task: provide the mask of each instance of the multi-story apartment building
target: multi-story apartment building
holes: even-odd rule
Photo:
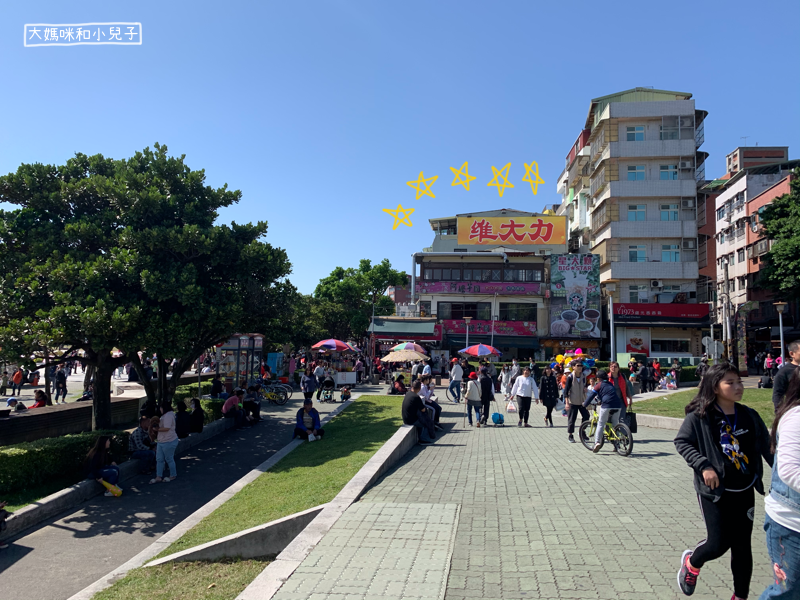
[[[567,252],[566,218],[552,214],[541,214],[511,209],[496,210],[430,219],[434,240],[431,246],[413,255],[412,287],[419,313],[434,316],[441,331],[441,341],[434,347],[434,355],[443,351],[451,356],[469,344],[491,344],[503,352],[503,358],[537,356],[542,358],[560,353],[575,343],[575,339],[553,340],[549,334],[549,257]],[[598,340],[585,339],[585,347],[599,348]]]
[[[697,238],[697,181],[703,181],[706,154],[699,149],[704,140],[704,122],[707,112],[697,109],[690,93],[641,88],[636,88],[591,100],[584,130],[589,130],[587,161],[567,168],[566,185],[589,186],[587,197],[592,252],[601,255],[600,279],[615,300],[616,342],[617,352],[636,350],[659,356],[696,356],[702,353],[700,328],[708,326],[708,305],[676,307],[697,303],[698,255]]]
[[[779,332],[773,332],[772,327],[777,327],[777,317],[772,306],[772,296],[756,287],[762,255],[770,250],[769,240],[762,238],[758,225],[758,212],[778,197],[788,192],[792,169],[800,165],[800,160],[786,161],[772,164],[744,167],[722,179],[712,181],[701,187],[700,194],[713,193],[714,208],[716,269],[716,300],[715,321],[723,327],[724,337],[736,341],[735,356],[741,370],[747,369],[744,356],[753,357],[757,351],[772,348],[779,338]],[[773,153],[788,157],[788,147],[768,148]],[[732,154],[748,156],[739,148]],[[753,301],[760,302],[754,311]]]
[[[744,169],[750,167],[774,164],[788,161],[788,147],[783,146],[771,147],[763,147],[755,146],[751,147],[743,146],[737,148],[726,156],[726,171],[730,176]]]
[[[590,227],[589,208],[591,200],[590,195],[590,172],[591,166],[589,154],[590,150],[589,141],[590,129],[583,129],[567,155],[565,168],[558,180],[558,192],[563,197],[558,213],[567,217],[568,237],[568,248],[570,253],[585,253],[590,251],[591,231]]]

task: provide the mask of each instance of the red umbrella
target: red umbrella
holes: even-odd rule
[[[492,354],[499,356],[502,353],[495,348],[491,346],[482,344],[479,344],[463,349],[458,352],[463,353],[473,356],[484,356]]]
[[[350,347],[344,342],[339,340],[333,339],[327,339],[323,340],[312,346],[312,349],[334,351],[350,351]]]

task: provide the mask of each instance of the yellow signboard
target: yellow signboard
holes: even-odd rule
[[[566,217],[554,216],[530,217],[459,217],[457,221],[458,245],[531,245],[566,244]]]

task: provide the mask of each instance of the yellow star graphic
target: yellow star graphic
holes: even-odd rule
[[[419,199],[423,195],[427,195],[434,199],[435,197],[430,188],[435,183],[438,178],[438,175],[425,179],[422,171],[421,171],[417,180],[409,181],[406,184],[416,189],[416,199]],[[429,180],[431,184],[428,184]]]
[[[465,162],[458,170],[452,167],[449,168],[454,174],[455,176],[451,186],[462,185],[466,190],[470,190],[470,181],[471,181],[477,178],[468,174],[468,162]],[[461,179],[463,175],[465,179]]]
[[[540,178],[538,171],[538,163],[532,161],[530,165],[523,163],[526,171],[522,181],[530,183],[534,195],[537,195],[538,189],[538,184],[545,184],[544,180]],[[532,174],[535,179],[531,178]]]
[[[509,161],[503,168],[498,171],[494,166],[491,166],[494,176],[490,183],[486,186],[493,186],[498,188],[499,197],[502,197],[506,188],[508,187],[512,188],[515,186],[508,181],[508,172],[511,164]],[[498,182],[498,177],[503,177],[503,182]]]
[[[410,214],[414,213],[415,209],[414,208],[404,209],[399,203],[396,210],[386,209],[381,209],[385,212],[393,216],[394,216],[395,220],[392,229],[395,230],[401,222],[410,227],[413,226],[409,218]]]

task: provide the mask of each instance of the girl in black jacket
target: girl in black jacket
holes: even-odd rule
[[[552,412],[558,401],[559,397],[559,392],[557,380],[552,368],[550,366],[546,366],[539,383],[539,388],[540,398],[547,411],[546,415],[544,418],[545,426],[553,427]]]
[[[686,417],[674,441],[677,450],[694,471],[694,484],[707,530],[707,539],[699,543],[694,550],[686,550],[683,554],[677,582],[685,595],[694,593],[698,573],[705,563],[720,557],[730,549],[735,600],[747,598],[752,571],[751,539],[755,499],[754,491],[764,494],[762,457],[772,466],[773,459],[768,431],[757,412],[739,403],[744,389],[737,369],[727,363],[710,367],[704,376],[698,394],[686,408]]]

